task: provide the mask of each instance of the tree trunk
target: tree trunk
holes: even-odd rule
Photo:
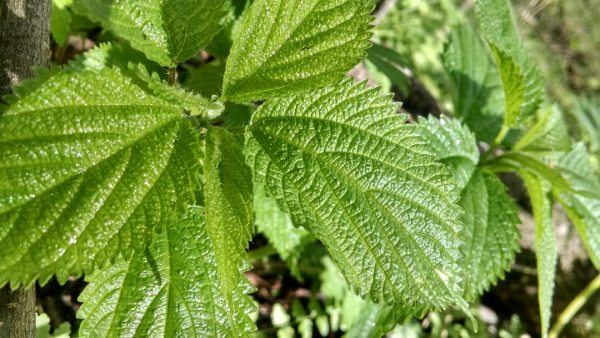
[[[51,0],[0,0],[0,96],[9,93],[12,87],[17,84],[23,79],[33,75],[32,66],[37,65],[46,67],[49,63],[50,51],[50,20]],[[12,292],[7,284],[0,289],[0,337],[23,338],[35,337],[35,288],[19,289]]]

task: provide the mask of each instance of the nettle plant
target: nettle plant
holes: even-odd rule
[[[454,89],[454,118],[428,118],[410,124],[389,95],[380,95],[380,90],[345,78],[344,74],[367,54],[374,2],[361,0],[256,0],[246,5],[218,0],[107,1],[81,0],[72,5],[122,41],[101,45],[63,67],[39,70],[36,78],[24,82],[6,102],[0,122],[0,286],[10,282],[12,288],[47,282],[54,274],[60,282],[84,273],[90,283],[80,297],[81,337],[180,336],[243,336],[256,329],[250,315],[256,311],[244,273],[249,267],[246,256],[256,220],[270,219],[272,212],[288,217],[295,226],[321,242],[355,293],[405,316],[454,307],[469,315],[469,305],[510,267],[518,248],[517,209],[496,172],[518,172],[528,188],[535,216],[542,332],[548,333],[556,256],[551,219],[552,201],[560,201],[579,231],[593,262],[600,268],[600,183],[593,177],[584,145],[572,145],[558,110],[539,107],[543,99],[543,85],[516,32],[509,3],[505,0],[486,0],[476,2],[479,32],[468,26],[456,27],[444,51],[444,62]],[[225,62],[223,79],[205,80],[207,87],[219,88],[218,94],[207,98],[179,86],[176,67],[196,55],[200,49],[209,49]],[[258,107],[249,120],[231,126],[240,103]],[[276,249],[282,232],[264,227]],[[188,81],[209,75],[200,68]]]

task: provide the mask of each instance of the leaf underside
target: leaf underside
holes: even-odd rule
[[[225,292],[218,282],[227,276],[220,275],[216,256],[217,244],[210,240],[207,231],[202,208],[192,207],[180,221],[164,228],[147,250],[135,253],[128,261],[120,261],[88,277],[89,285],[79,297],[83,304],[78,313],[78,317],[83,319],[79,335],[88,337],[239,337],[254,329],[254,323],[247,317],[255,308],[247,293],[252,291],[252,287],[240,277],[240,283],[233,292]]]
[[[185,207],[194,201],[194,174],[200,167],[199,143],[197,135],[178,107],[151,96],[115,70],[105,69],[101,71],[54,71],[17,90],[19,98],[10,98],[13,103],[0,120],[0,285],[10,280],[13,286],[21,284],[31,285],[38,276],[43,284],[55,272],[60,282],[113,258],[120,253],[127,257],[133,249],[142,250],[156,226],[174,222]]]
[[[237,102],[242,102],[286,96],[324,86],[342,78],[343,74],[356,64],[365,56],[371,34],[370,29],[372,18],[370,14],[374,7],[373,0],[334,0],[330,1],[310,0],[258,0],[253,2],[240,29],[241,33],[234,42],[228,61],[223,84],[223,95],[226,99]]]
[[[466,306],[460,295],[459,278],[461,271],[457,261],[460,257],[460,210],[455,203],[457,199],[447,173],[423,148],[423,141],[413,126],[405,124],[405,117],[397,113],[398,107],[389,98],[377,95],[378,88],[366,88],[365,84],[352,85],[351,81],[344,82],[310,94],[268,101],[255,114],[248,129],[246,146],[248,161],[254,169],[257,180],[264,185],[283,210],[290,213],[294,224],[303,225],[325,245],[343,273],[348,282],[359,295],[371,297],[374,301],[420,305],[430,308],[442,308],[452,304]]]

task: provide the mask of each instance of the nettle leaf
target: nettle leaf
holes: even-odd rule
[[[252,201],[253,190],[250,170],[246,164],[241,147],[230,133],[223,128],[209,127],[206,137],[204,172],[204,199],[206,210],[206,222],[207,232],[216,247],[215,256],[219,273],[222,277],[221,283],[224,290],[231,292],[239,285],[239,271],[246,269],[246,249],[254,231],[254,219]]]
[[[446,45],[443,56],[444,66],[454,89],[453,94],[454,114],[474,131],[478,139],[491,143],[502,127],[504,96],[501,79],[497,68],[478,35],[472,27],[466,24],[454,28],[449,41]]]
[[[561,112],[557,106],[553,106],[545,109],[541,109],[538,115],[538,120],[534,126],[521,138],[513,148],[513,150],[533,154],[539,157],[554,159],[563,154],[571,149],[572,144],[568,129],[568,125],[565,121]]]
[[[577,143],[573,150],[564,156],[559,163],[559,169],[561,172],[579,193],[571,193],[560,190],[557,194],[560,202],[567,212],[568,215],[577,229],[581,237],[589,255],[596,268],[600,269],[600,181],[593,171],[589,162],[589,156],[583,144]]]
[[[490,47],[495,58],[499,70],[503,88],[505,101],[504,104],[504,124],[506,127],[513,128],[518,127],[522,119],[522,106],[525,99],[524,85],[525,79],[520,67],[516,62],[515,59],[491,43]]]
[[[294,226],[290,216],[279,208],[275,200],[267,196],[262,185],[255,183],[254,196],[254,209],[256,216],[256,220],[257,230],[265,235],[282,259],[288,261],[292,266],[304,249],[305,244],[313,242],[313,238],[308,231],[303,228]]]
[[[12,104],[0,120],[0,285],[10,280],[13,287],[22,284],[31,285],[38,275],[43,284],[55,272],[60,282],[70,275],[77,275],[121,253],[127,257],[133,249],[142,250],[154,227],[174,222],[185,207],[194,201],[194,177],[200,166],[198,135],[183,114],[183,107],[173,105],[150,95],[116,70],[105,69],[99,72],[74,70],[54,71],[17,90],[18,98],[11,98]]]
[[[145,53],[149,59],[153,60],[164,66],[172,67],[192,57],[203,47],[207,45],[221,28],[221,22],[226,14],[225,0],[205,0],[201,1],[189,0],[135,0],[121,1],[86,0],[75,2],[79,12],[84,13],[91,19],[100,22],[104,27],[130,43],[132,47]]]
[[[370,14],[374,7],[373,0],[334,0],[330,1],[310,0],[258,0],[253,2],[240,29],[241,34],[234,41],[224,77],[223,98],[238,102],[244,102],[290,95],[324,86],[342,78],[343,74],[356,64],[365,56],[371,34],[370,30],[372,19]]]
[[[473,175],[461,194],[460,204],[464,211],[463,222],[466,228],[463,233],[466,243],[462,250],[465,255],[462,262],[464,269],[464,294],[468,299],[473,300],[494,284],[499,277],[503,279],[504,271],[508,270],[519,248],[519,232],[517,226],[520,222],[517,212],[517,207],[507,194],[505,186],[496,176],[478,169]]]
[[[479,22],[482,33],[492,49],[498,67],[502,75],[507,103],[504,123],[506,127],[517,127],[519,122],[534,114],[543,98],[544,87],[541,76],[528,54],[519,37],[511,5],[509,0],[477,0],[475,7],[475,12]],[[518,102],[520,107],[519,114],[515,114],[514,106]]]
[[[352,85],[350,79],[310,94],[267,101],[254,115],[247,133],[246,153],[257,180],[265,186],[283,210],[290,213],[294,224],[303,225],[324,244],[354,290],[363,297],[368,296],[376,302],[400,303],[431,308],[442,308],[452,304],[467,308],[459,287],[461,271],[457,261],[460,257],[460,211],[450,178],[443,166],[434,162],[434,158],[423,149],[423,140],[414,127],[406,124],[406,117],[397,113],[398,107],[389,98],[377,95],[378,88],[367,88],[365,84]]]
[[[79,335],[86,337],[240,337],[255,329],[254,324],[247,316],[256,309],[247,294],[253,290],[249,285],[241,283],[231,292],[225,292],[219,284],[220,279],[229,278],[220,272],[215,252],[219,250],[219,244],[210,239],[202,208],[192,206],[181,220],[164,228],[148,249],[135,253],[128,261],[120,261],[107,268],[87,277],[90,283],[79,297],[83,304],[77,315],[83,319]]]
[[[542,336],[547,338],[550,322],[553,298],[557,256],[556,240],[554,234],[552,219],[552,202],[549,195],[550,187],[548,183],[544,181],[539,177],[531,174],[526,171],[520,171],[521,178],[522,177],[530,197],[535,223],[535,242],[534,246],[536,255],[538,280],[538,297],[540,309],[541,325]]]
[[[461,125],[460,121],[442,116],[440,119],[431,116],[427,119],[423,118],[419,119],[419,124],[423,138],[427,144],[427,149],[432,152],[436,160],[446,165],[454,175],[455,182],[461,190],[467,184],[479,161],[479,150],[473,133],[466,127]]]

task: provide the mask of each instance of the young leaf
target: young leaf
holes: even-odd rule
[[[558,191],[557,193],[559,200],[578,231],[590,257],[596,268],[600,269],[600,183],[593,171],[588,160],[589,156],[583,144],[580,143],[559,162],[559,169],[578,193],[571,193],[563,191]]]
[[[378,88],[366,88],[364,83],[355,85],[349,80],[307,95],[300,95],[266,102],[254,115],[247,133],[246,153],[257,178],[277,201],[283,210],[290,213],[294,224],[303,225],[324,244],[354,290],[361,296],[370,296],[374,301],[425,306],[429,308],[440,308],[455,304],[466,309],[459,285],[460,268],[456,261],[460,258],[460,210],[455,203],[457,199],[447,172],[423,148],[423,138],[397,112],[398,107],[386,97],[377,96]]]
[[[198,136],[183,114],[183,109],[153,97],[115,70],[105,69],[99,72],[74,70],[54,71],[17,90],[18,98],[9,98],[12,104],[0,119],[0,245],[0,286],[9,280],[13,286],[23,283],[29,286],[38,276],[43,284],[55,272],[60,282],[70,275],[76,275],[121,253],[126,257],[134,249],[143,249],[155,226],[175,221],[182,210],[193,201],[194,177],[200,165]]]
[[[561,112],[557,106],[553,106],[546,109],[540,110],[539,119],[535,125],[521,138],[513,148],[513,150],[538,155],[536,156],[547,158],[554,158],[567,152],[571,149],[571,139],[569,135],[568,126],[563,117]]]
[[[84,303],[76,315],[83,319],[79,336],[92,337],[240,337],[255,328],[248,315],[255,308],[247,294],[251,289],[248,284],[239,284],[231,294],[226,292],[219,286],[219,281],[228,277],[221,274],[215,255],[219,245],[210,239],[207,231],[202,208],[192,206],[181,220],[164,228],[147,250],[136,252],[128,261],[121,261],[88,277],[90,283],[78,299]],[[238,280],[244,278],[238,273]]]
[[[535,250],[537,263],[538,285],[538,296],[540,309],[542,337],[547,337],[550,321],[552,304],[553,298],[557,253],[556,241],[554,235],[552,219],[552,205],[549,196],[549,185],[540,178],[525,171],[521,171],[520,174],[523,179],[531,200],[535,222]]]
[[[504,97],[501,80],[497,69],[480,38],[472,27],[468,25],[462,25],[453,29],[449,42],[446,44],[443,56],[444,66],[453,86],[453,94],[454,114],[474,132],[480,140],[491,143],[500,130],[502,125]]]
[[[221,27],[221,21],[226,13],[225,0],[137,0],[119,1],[88,0],[75,2],[80,13],[84,13],[92,20],[99,21],[102,25],[130,43],[132,47],[145,53],[148,58],[157,62],[162,65],[171,67],[192,57],[203,47],[208,44]]]
[[[373,0],[334,0],[330,1],[308,0],[258,0],[253,2],[240,29],[241,34],[234,41],[224,77],[223,90],[223,98],[238,102],[244,102],[290,95],[324,86],[339,79],[363,57],[369,44],[371,16],[369,15],[374,7]]]
[[[504,273],[510,266],[515,257],[515,252],[519,250],[519,233],[516,225],[519,223],[516,206],[507,194],[504,184],[494,175],[477,169],[461,194],[460,204],[464,211],[463,222],[466,228],[463,234],[466,243],[462,250],[465,255],[463,259],[464,274],[463,281],[465,297],[472,300],[478,296],[499,278],[503,277]]]
[[[544,88],[541,76],[534,65],[520,39],[516,27],[514,17],[509,0],[477,0],[475,7],[475,12],[479,22],[482,33],[492,49],[499,69],[502,75],[507,101],[507,108],[505,114],[505,127],[515,127],[519,122],[535,113],[541,101]],[[515,106],[519,100],[520,111],[515,115],[516,110]],[[512,95],[517,95],[518,99],[508,97]],[[519,75],[515,74],[518,70]]]
[[[232,135],[223,128],[209,127],[206,137],[204,172],[204,199],[206,211],[206,226],[207,232],[215,246],[215,259],[221,279],[222,289],[231,293],[239,283],[239,271],[245,270],[246,249],[254,231],[254,218],[252,206],[252,193],[251,172],[245,162],[242,150]]]
[[[430,117],[427,119],[421,118],[419,121],[422,136],[427,144],[427,149],[432,152],[437,161],[444,163],[454,175],[455,181],[460,189],[464,187],[470,179],[475,167],[479,161],[479,152],[475,138],[471,131],[457,120],[450,119],[446,117],[442,117],[438,119],[434,117]]]

